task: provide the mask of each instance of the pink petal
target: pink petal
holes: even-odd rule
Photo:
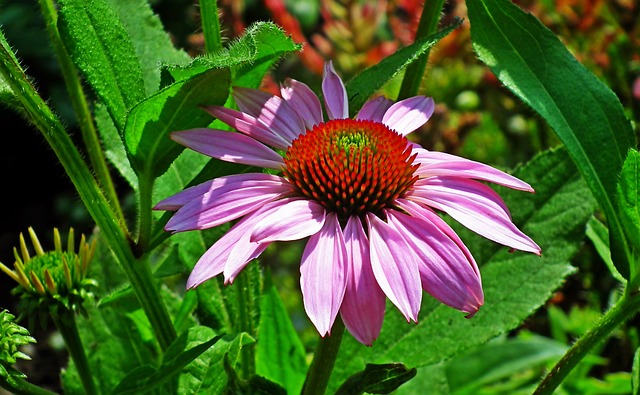
[[[446,153],[429,151],[420,148],[418,149],[414,148],[414,153],[418,153],[415,161],[421,164],[415,174],[422,177],[439,176],[447,176],[465,178],[470,178],[479,180],[492,182],[513,189],[534,192],[533,188],[527,183],[513,176],[492,167],[491,166]]]
[[[540,254],[540,247],[513,224],[503,201],[496,193],[487,186],[476,181],[446,177],[435,177],[427,179],[420,180],[414,184],[414,189],[405,195],[409,199],[430,206],[447,213],[453,218],[469,229],[491,240],[516,249]]]
[[[188,188],[157,203],[153,208],[155,210],[166,210],[173,211],[177,210],[192,200],[223,186],[232,184],[238,186],[247,181],[268,180],[277,180],[282,178],[277,176],[263,173],[246,173],[242,174],[237,174],[216,178]]]
[[[419,268],[420,263],[418,258],[404,239],[398,232],[373,214],[367,213],[370,244],[371,264],[376,280],[386,295],[402,313],[408,321],[412,320],[417,322],[417,318],[420,308],[422,295]]]
[[[395,103],[388,109],[383,118],[382,122],[390,128],[402,135],[406,135],[412,132],[426,123],[434,112],[435,105],[433,99],[422,96],[416,96]]]
[[[209,106],[203,108],[212,115],[228,125],[249,136],[265,144],[281,149],[286,150],[292,141],[281,135],[276,131],[269,129],[266,125],[256,118],[248,114],[221,106]]]
[[[276,208],[272,209],[265,218],[256,225],[252,233],[251,238],[252,242],[290,241],[300,239],[315,234],[322,228],[326,215],[325,209],[319,203],[310,200],[298,199]]]
[[[458,244],[448,236],[441,228],[445,221],[433,223],[424,217],[414,217],[392,210],[387,210],[389,224],[395,227],[405,238],[421,259],[420,272],[423,289],[442,302],[448,305],[471,315],[475,314],[484,302],[480,273],[475,262],[463,244]]]
[[[165,230],[177,232],[191,230],[211,228],[233,220],[257,210],[265,204],[291,193],[292,189],[287,181],[275,175],[275,179],[261,179],[230,183],[202,195],[198,198],[192,200],[177,211],[165,226]]]
[[[371,266],[369,248],[369,243],[361,222],[357,216],[350,217],[344,230],[344,235],[347,254],[347,282],[346,289],[340,312],[341,316],[346,327],[353,336],[361,343],[371,346],[374,340],[379,336],[384,319],[386,298],[384,293],[377,282]]]
[[[393,103],[393,101],[383,96],[379,96],[367,101],[360,110],[357,115],[355,119],[370,120],[376,122],[382,122],[384,115]]]
[[[271,205],[267,204],[264,208],[249,216],[243,218],[205,252],[196,264],[187,281],[187,289],[192,289],[206,281],[222,273],[225,269],[229,256],[235,248],[237,248],[248,251],[247,256],[252,257],[258,256],[254,252],[263,247],[255,243],[250,243],[249,239],[251,230],[255,225],[259,221],[263,218],[264,211],[274,204],[272,202]],[[236,264],[233,268],[233,272],[237,274],[251,259],[247,259],[240,264]],[[264,249],[269,243],[264,243]]]
[[[346,90],[342,80],[337,74],[333,66],[331,60],[325,63],[322,85],[322,88],[327,115],[330,120],[337,119],[344,119],[349,118],[348,107],[348,99]]]
[[[280,134],[288,141],[292,141],[305,132],[306,130],[303,120],[295,110],[285,101],[278,97],[263,91],[240,87],[235,87],[233,96],[240,110],[249,114],[257,118],[273,131],[277,131]]]
[[[281,93],[282,97],[298,114],[303,120],[307,129],[310,130],[316,125],[323,122],[322,109],[320,101],[314,92],[305,84],[293,79],[287,78],[281,86]]]
[[[284,163],[283,158],[274,151],[250,137],[242,134],[213,129],[201,128],[171,133],[171,138],[175,141],[185,146],[203,154],[228,162],[245,164],[260,167],[276,169],[281,169]]]
[[[346,269],[347,260],[345,243],[340,225],[335,214],[329,213],[321,230],[317,233],[310,237],[302,256],[300,270],[301,274],[300,283],[305,310],[307,314],[321,336],[325,336],[330,331],[342,303],[345,292],[347,276]]]

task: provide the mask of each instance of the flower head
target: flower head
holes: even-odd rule
[[[434,210],[443,211],[478,234],[514,249],[540,254],[540,248],[512,223],[508,209],[498,194],[481,181],[487,181],[523,191],[534,191],[527,183],[489,166],[452,155],[429,151],[409,141],[406,136],[427,122],[435,109],[432,98],[417,96],[394,103],[381,96],[365,103],[354,119],[349,118],[347,95],[342,81],[329,62],[325,65],[322,87],[326,120],[320,101],[307,85],[289,78],[283,83],[279,97],[255,89],[235,88],[234,96],[240,111],[217,106],[205,108],[215,117],[236,129],[240,133],[204,128],[171,133],[172,139],[196,151],[221,160],[277,170],[281,174],[251,173],[220,177],[187,189],[158,203],[154,209],[176,211],[164,229],[175,232],[210,228],[233,220],[240,220],[199,259],[187,282],[187,287],[192,288],[221,273],[230,284],[248,262],[257,257],[273,242],[309,238],[301,259],[301,287],[305,311],[321,335],[329,333],[338,312],[353,337],[370,346],[381,330],[387,297],[409,321],[417,321],[423,289],[442,302],[473,316],[484,302],[480,273],[472,255],[457,235]]]
[[[44,250],[34,230],[29,228],[29,234],[35,254],[33,257],[21,232],[20,237],[20,249],[14,248],[15,263],[13,271],[0,262],[0,269],[16,281],[19,285],[13,291],[21,296],[21,307],[28,313],[49,313],[56,314],[60,308],[84,314],[83,302],[87,299],[92,298],[91,288],[95,287],[95,281],[85,277],[95,250],[95,242],[88,244],[83,234],[76,252],[74,237],[74,230],[70,229],[66,248],[63,248],[59,231],[54,227],[54,240],[55,248],[49,252]]]

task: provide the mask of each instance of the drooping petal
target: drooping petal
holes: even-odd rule
[[[191,230],[211,228],[225,223],[257,210],[265,204],[291,193],[292,189],[289,183],[284,179],[273,175],[274,179],[265,178],[231,183],[221,186],[192,200],[177,211],[165,226],[165,230],[177,232]]]
[[[480,275],[476,263],[466,249],[462,250],[463,244],[459,245],[446,234],[440,227],[443,223],[433,223],[420,216],[411,216],[392,210],[387,210],[389,224],[396,228],[405,238],[414,250],[422,259],[420,270],[423,289],[442,302],[450,306],[467,313],[471,317],[483,305],[484,299]]]
[[[347,282],[346,289],[340,312],[343,321],[346,327],[355,338],[362,343],[370,346],[379,335],[384,319],[386,298],[384,293],[377,282],[371,266],[369,248],[369,242],[364,230],[360,219],[356,216],[351,216],[345,226],[344,233],[347,255]]]
[[[381,122],[386,125],[391,129],[402,135],[407,135],[426,123],[434,112],[435,107],[433,99],[422,96],[416,96],[398,102],[392,105],[386,112]]]
[[[235,87],[233,95],[240,110],[249,114],[257,118],[273,131],[277,131],[288,141],[292,141],[306,130],[303,120],[299,115],[288,103],[277,96],[272,95],[266,92],[254,89],[239,87]]]
[[[310,237],[302,256],[300,270],[301,274],[300,283],[305,311],[321,336],[325,336],[330,331],[342,303],[345,292],[347,278],[346,269],[347,260],[345,243],[340,225],[335,214],[328,214],[320,231]]]
[[[315,93],[305,84],[294,79],[286,78],[281,87],[281,93],[282,97],[299,115],[303,120],[307,129],[310,130],[316,125],[323,121],[322,110],[321,104]]]
[[[243,133],[263,143],[276,148],[285,150],[291,144],[291,140],[286,135],[282,135],[276,131],[270,129],[258,119],[246,113],[220,106],[210,106],[202,108],[221,121]]]
[[[271,149],[252,138],[242,134],[213,129],[201,128],[171,133],[171,138],[175,141],[185,146],[203,154],[228,162],[245,164],[259,167],[279,169],[283,166],[284,162],[281,156]]]
[[[527,183],[511,175],[485,164],[442,152],[427,151],[421,148],[414,148],[413,152],[418,154],[414,162],[421,163],[415,174],[422,177],[439,176],[445,176],[465,178],[470,178],[479,180],[492,182],[513,189],[534,192],[533,188]]]
[[[448,177],[434,177],[417,181],[411,191],[405,195],[409,199],[443,211],[469,229],[493,241],[519,250],[531,252],[539,255],[541,251],[539,246],[514,225],[504,202],[491,188],[477,181]]]
[[[257,222],[261,220],[263,212],[271,206],[268,203],[264,208],[251,215],[244,217],[223,236],[207,250],[197,262],[188,279],[186,285],[187,289],[192,289],[206,281],[224,272],[230,254],[236,248],[253,252],[262,247],[255,243],[251,244],[249,240],[251,231]],[[234,267],[234,272],[239,272],[251,259],[247,259],[246,261]],[[265,242],[264,249],[269,244]],[[253,256],[256,254],[250,253],[249,256]]]
[[[376,122],[382,122],[384,115],[393,103],[393,101],[383,96],[379,96],[367,101],[360,110],[356,116],[356,119],[366,120],[370,120]]]
[[[348,99],[346,90],[342,80],[337,74],[333,66],[331,60],[325,63],[322,85],[322,89],[324,97],[325,107],[329,119],[344,119],[349,118],[348,103]]]
[[[326,214],[325,210],[321,204],[311,200],[299,199],[273,209],[255,226],[251,236],[251,241],[261,243],[275,241],[288,241],[297,240],[317,233],[322,227],[325,220]]]
[[[396,230],[371,213],[367,213],[368,228],[369,232],[371,265],[376,279],[381,288],[394,305],[399,309],[408,321],[412,320],[417,322],[417,318],[420,308],[422,294],[418,258],[404,239]]]
[[[246,173],[242,174],[237,174],[216,178],[186,189],[159,202],[152,208],[155,210],[168,210],[173,211],[177,210],[194,199],[195,199],[218,188],[228,185],[235,185],[237,188],[247,181],[270,180],[275,180],[282,179],[278,176],[262,173]]]

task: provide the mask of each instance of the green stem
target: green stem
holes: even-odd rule
[[[145,176],[153,173],[150,171],[146,171],[144,175],[140,175],[139,180],[139,190],[138,194],[139,198],[138,206],[139,204],[138,229],[138,244],[143,251],[146,251],[149,247],[153,224],[152,209],[152,203],[153,178]]]
[[[337,317],[332,328],[331,334],[320,339],[317,347],[302,390],[302,395],[323,395],[327,387],[339,350],[345,327],[340,317]]]
[[[398,100],[408,98],[416,95],[419,89],[428,61],[430,51],[428,50],[422,55],[407,67],[404,76],[398,96]],[[432,0],[430,1],[425,1],[416,34],[415,41],[425,38],[436,31],[440,18],[445,0]]]
[[[625,293],[619,301],[585,334],[572,346],[545,377],[535,390],[534,395],[550,395],[561,383],[564,379],[571,371],[596,345],[607,337],[616,328],[624,322],[640,309],[640,293],[628,294]]]
[[[86,394],[89,395],[98,394],[84,349],[77,327],[75,314],[71,310],[65,309],[61,309],[61,313],[57,315],[53,314],[51,315],[54,322],[65,342],[65,344],[74,363]]]
[[[177,336],[165,306],[154,283],[148,263],[144,260],[137,262],[136,257],[131,248],[132,243],[126,227],[113,212],[111,207],[73,142],[60,121],[38,94],[24,73],[0,30],[0,74],[22,106],[22,113],[41,133],[55,153],[75,187],[86,208],[100,229],[115,256],[122,266],[131,283],[132,287],[154,330],[162,349],[166,349]]]
[[[4,377],[0,376],[0,387],[5,389],[12,394],[19,395],[57,395],[57,394],[48,390],[28,382],[24,379],[20,377],[13,376],[8,380]]]
[[[218,10],[216,0],[200,0],[200,4],[201,24],[203,31],[205,42],[205,50],[208,55],[215,52],[222,48],[220,25],[218,15]]]
[[[72,106],[75,112],[90,162],[100,183],[103,188],[112,207],[119,220],[124,224],[124,217],[108,166],[102,148],[83,89],[81,81],[60,37],[57,27],[57,13],[52,0],[39,0],[41,11],[45,21],[45,25],[61,69]]]

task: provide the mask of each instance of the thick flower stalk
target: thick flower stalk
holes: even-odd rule
[[[513,224],[505,203],[484,181],[533,193],[530,185],[510,175],[486,165],[448,154],[429,151],[409,141],[406,136],[427,122],[435,109],[432,98],[417,96],[395,103],[383,97],[376,97],[365,103],[354,119],[349,118],[347,95],[343,82],[329,61],[325,66],[322,87],[326,119],[320,101],[307,85],[291,79],[284,80],[279,97],[255,89],[235,88],[234,97],[240,111],[217,106],[204,109],[239,132],[203,128],[174,132],[170,137],[182,145],[217,159],[269,169],[270,173],[249,173],[220,177],[187,189],[158,203],[154,209],[176,211],[165,227],[166,231],[177,232],[210,228],[235,220],[240,220],[199,259],[187,282],[190,289],[221,273],[229,284],[251,260],[257,257],[273,242],[309,238],[301,259],[300,282],[306,314],[323,337],[329,333],[339,312],[348,331],[360,342],[369,345],[378,337],[384,317],[386,297],[398,308],[408,321],[417,321],[424,290],[446,304],[473,316],[484,302],[480,273],[472,255],[458,236],[436,211],[444,212],[478,234],[514,249],[540,254],[539,246]]]

